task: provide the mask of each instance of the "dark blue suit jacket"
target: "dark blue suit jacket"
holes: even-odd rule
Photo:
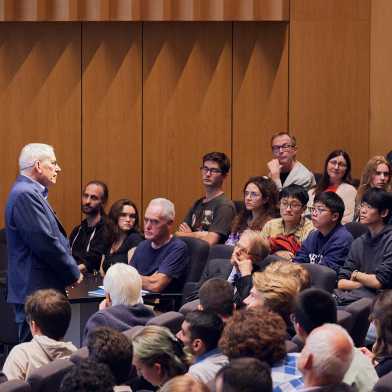
[[[8,303],[23,304],[27,295],[38,289],[53,288],[64,292],[66,286],[76,281],[80,275],[78,267],[71,254],[67,237],[65,231],[51,207],[44,197],[39,184],[25,176],[19,176],[10,192],[5,211],[8,258]]]

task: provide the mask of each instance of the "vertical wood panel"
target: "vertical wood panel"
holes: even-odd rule
[[[265,23],[234,23],[233,89],[234,93],[233,118],[233,198],[241,198],[243,183],[252,175],[267,175],[266,163],[271,159],[270,138],[272,134],[278,131],[288,129],[288,25],[284,23],[269,24]]]
[[[231,156],[231,101],[232,23],[169,23],[146,23],[144,27],[143,80],[144,84],[143,101],[143,201],[144,205],[153,197],[167,197],[175,203],[177,211],[177,222],[182,219],[194,200],[202,195],[201,177],[199,170],[202,155],[210,151],[222,151]],[[227,178],[226,189],[230,198],[230,178]]]
[[[369,64],[370,60],[369,23],[369,1],[339,0],[292,0],[291,5],[290,66],[290,131],[297,136],[299,147],[299,159],[316,171],[321,171],[323,162],[328,152],[336,148],[345,148],[352,157],[354,175],[358,177],[367,158],[369,147]]]
[[[141,71],[141,24],[107,23],[103,24],[85,23],[83,27],[83,74],[82,78],[83,112],[83,184],[95,178],[108,183],[110,194],[109,204],[119,198],[128,197],[134,200],[139,207],[141,202]]]
[[[392,2],[389,0],[373,0],[371,14],[372,18],[371,23],[371,65],[370,84],[371,88],[370,117],[370,156],[377,155],[383,155],[392,149],[392,113],[391,109],[392,95],[392,76],[391,72],[392,66]]]
[[[2,178],[0,191],[1,219],[2,223],[5,202],[8,192],[17,174],[17,162],[20,150],[26,144],[32,142],[40,142],[53,145],[59,162],[63,170],[58,179],[58,183],[50,191],[49,198],[51,203],[68,230],[79,220],[80,178],[80,117],[80,24],[49,23],[38,24],[0,23],[0,105],[1,133],[0,154],[2,162],[1,168]]]

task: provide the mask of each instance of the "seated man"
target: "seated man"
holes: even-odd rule
[[[302,186],[292,184],[282,189],[279,195],[280,205],[280,210],[281,218],[273,219],[266,223],[262,230],[262,234],[269,239],[271,249],[271,253],[275,254],[281,257],[291,260],[298,250],[303,242],[314,228],[312,222],[303,216],[309,199],[307,191]]]
[[[292,317],[297,335],[300,340],[305,343],[310,333],[315,329],[327,323],[337,323],[337,310],[335,301],[331,294],[323,290],[314,288],[310,288],[299,293],[294,303],[293,315]],[[350,366],[346,372],[343,381],[347,384],[355,386],[359,392],[371,391],[378,378],[373,366],[371,362],[359,349],[355,348],[353,354],[353,359]],[[287,383],[291,385],[282,384],[281,391],[301,389],[304,382],[302,377]],[[292,355],[292,365],[297,368],[298,353]]]
[[[37,290],[26,299],[25,310],[33,338],[30,342],[21,343],[13,348],[9,354],[4,364],[3,371],[9,380],[15,379],[26,380],[31,373],[36,369],[56,359],[69,357],[77,348],[71,343],[62,341],[70,323],[71,315],[71,307],[66,297],[61,293],[53,289]]]
[[[294,262],[305,263],[313,263],[326,266],[338,273],[340,268],[344,263],[348,255],[353,238],[346,228],[341,223],[345,208],[343,200],[335,192],[323,192],[315,198],[313,207],[311,208],[312,212],[312,221],[313,225],[317,230],[313,231],[302,244],[293,260]]]
[[[216,392],[235,392],[239,391],[244,392],[272,392],[272,385],[271,372],[269,366],[264,362],[262,362],[255,358],[249,358],[245,357],[233,360],[219,371],[216,378]]]
[[[177,338],[182,341],[184,345],[193,356],[193,364],[189,367],[188,374],[200,381],[206,384],[211,388],[214,384],[216,374],[224,365],[228,364],[228,358],[222,354],[218,347],[218,342],[222,333],[224,325],[219,316],[211,312],[196,310],[187,314],[182,324],[181,329],[177,334]]]
[[[378,289],[392,288],[392,226],[387,225],[392,212],[392,203],[391,194],[377,188],[371,188],[364,194],[360,208],[360,222],[366,225],[369,231],[365,234],[353,241],[350,252],[344,265],[339,271],[338,289],[349,291],[360,288],[361,296],[373,296]]]
[[[141,294],[142,280],[135,268],[122,263],[116,263],[109,268],[104,278],[103,282],[106,298],[100,303],[100,310],[95,313],[90,317],[85,326],[83,342],[86,344],[90,334],[98,327],[109,327],[121,332],[137,325],[145,325],[150,318],[154,317],[154,313],[147,307],[142,304]]]
[[[81,224],[73,229],[70,236],[70,243],[73,256],[77,262],[81,272],[90,272],[99,271],[99,268],[102,256],[107,250],[110,245],[108,242],[106,225],[104,217],[106,213],[104,209],[108,199],[108,189],[106,184],[100,181],[90,181],[83,190],[81,204],[81,208],[86,217]]]
[[[223,189],[223,184],[230,169],[230,160],[224,153],[218,152],[212,152],[204,155],[201,170],[203,184],[205,192],[205,196],[197,200],[187,214],[182,224],[180,225],[176,235],[198,238],[205,240],[211,245],[219,243],[224,243],[230,233],[232,221],[235,215],[235,208],[233,203],[225,197]]]
[[[295,136],[291,136],[286,132],[280,132],[272,136],[271,141],[271,146],[274,157],[267,165],[269,170],[269,176],[275,183],[279,190],[292,184],[296,184],[302,186],[307,190],[316,184],[314,176],[303,164],[296,160],[297,148]]]
[[[145,212],[144,221],[144,233],[146,240],[141,242],[136,248],[131,261],[131,265],[134,266],[142,277],[142,289],[153,292],[177,292],[181,291],[183,283],[183,278],[187,268],[188,258],[188,250],[186,244],[178,238],[172,236],[170,232],[175,216],[174,204],[169,200],[162,198],[158,198],[150,201]]]

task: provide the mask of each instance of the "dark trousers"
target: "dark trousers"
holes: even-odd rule
[[[26,315],[24,309],[24,304],[14,304],[15,318],[16,323],[18,327],[18,331],[19,343],[30,341],[32,338],[30,327],[26,319]]]

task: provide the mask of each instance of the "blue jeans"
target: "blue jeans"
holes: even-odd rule
[[[26,316],[24,309],[24,304],[14,304],[15,318],[16,323],[18,327],[18,333],[19,343],[30,341],[32,337],[29,324],[27,323]]]

